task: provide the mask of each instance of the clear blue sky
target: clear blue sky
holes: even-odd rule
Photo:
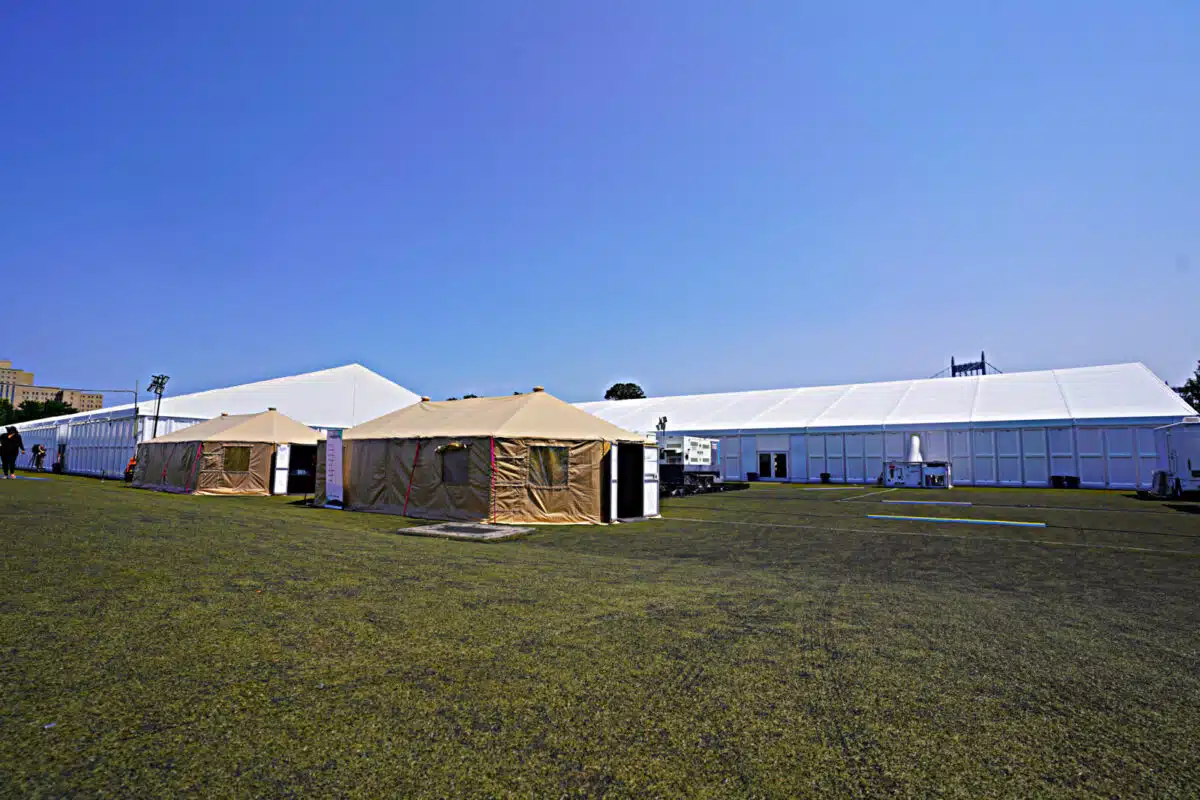
[[[157,370],[171,374],[173,394],[359,361],[422,394],[507,393],[539,383],[568,400],[598,399],[613,380],[638,380],[651,395],[922,377],[983,350],[1004,371],[1143,360],[1166,380],[1182,381],[1200,354],[1200,4],[1186,0],[872,3],[741,2],[310,2],[44,2],[0,2],[0,290],[10,314],[0,327],[0,354],[59,386],[129,385]]]

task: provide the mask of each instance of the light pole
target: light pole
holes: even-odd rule
[[[152,376],[148,390],[156,396],[155,413],[153,426],[152,439],[157,437],[157,428],[162,396],[166,386],[169,376],[162,374],[157,374]]]

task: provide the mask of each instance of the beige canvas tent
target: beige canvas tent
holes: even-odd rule
[[[485,521],[505,523],[601,523],[612,519],[613,445],[620,444],[629,450],[629,488],[642,498],[645,437],[610,424],[540,390],[515,396],[418,403],[350,429],[344,432],[342,447],[344,507],[350,510],[374,511],[430,519]],[[317,498],[325,501],[324,442],[318,447]]]
[[[273,463],[279,444],[316,447],[318,432],[272,409],[258,414],[244,415],[224,415],[156,438],[138,446],[133,486],[141,488],[200,494],[243,495],[270,495]]]

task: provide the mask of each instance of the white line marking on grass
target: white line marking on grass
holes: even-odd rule
[[[885,500],[878,501],[885,504],[904,504],[929,505],[971,506],[972,502],[956,501],[941,501],[919,500]]]
[[[915,516],[883,515],[875,515],[869,514],[865,517],[872,519],[946,523],[950,523],[1026,527],[1033,527],[1046,528],[1046,522],[1011,521],[958,518],[923,517]]]
[[[894,491],[900,487],[893,487],[893,488],[884,490],[871,492],[866,494],[860,495],[853,497],[840,499],[836,502],[847,502],[851,501]]]
[[[826,486],[802,488],[801,491],[831,491],[835,490],[839,491],[854,490],[861,488],[860,486],[846,485],[848,486]]]
[[[908,536],[924,538],[942,538],[969,541],[987,541],[1034,544],[1092,549],[1180,555],[1196,557],[1200,556],[1198,552],[1127,546],[1063,542],[1051,540],[1037,540],[982,536],[970,536],[876,529],[834,528],[826,526],[747,522],[677,517],[663,517],[663,520],[732,525],[746,525],[795,529],[818,530],[828,532],[845,532],[891,536]]]

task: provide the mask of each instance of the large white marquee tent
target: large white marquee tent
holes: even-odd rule
[[[1148,485],[1156,460],[1153,429],[1197,413],[1141,362],[1115,365],[993,375],[583,403],[579,407],[625,429],[653,432],[660,417],[666,416],[668,432],[720,438],[720,472],[728,479],[743,479],[752,471],[764,479],[814,483],[826,472],[834,482],[871,482],[880,474],[885,459],[903,459],[910,434],[920,434],[925,460],[950,460],[955,484],[1022,486],[1047,486],[1052,475],[1079,476],[1082,487],[1131,488]]]
[[[347,428],[420,401],[420,396],[360,365],[352,364],[320,371],[162,399],[157,429],[158,436],[225,414],[256,414],[271,408],[316,429]],[[62,451],[67,473],[120,477],[139,442],[149,441],[153,433],[154,397],[140,401],[135,418],[133,404],[17,424],[29,452],[34,444],[44,444],[53,462]]]

